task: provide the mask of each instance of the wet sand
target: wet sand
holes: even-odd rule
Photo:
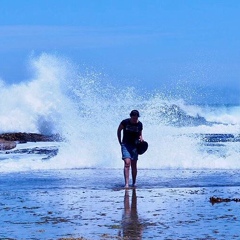
[[[177,180],[174,176],[166,182],[152,184],[147,184],[147,180],[150,175],[156,178],[160,173],[164,179],[164,172],[155,170],[139,170],[139,185],[135,188],[126,189],[122,188],[122,170],[84,169],[79,170],[45,171],[14,173],[2,174],[0,178],[0,197],[1,215],[0,219],[1,229],[0,238],[19,239],[239,239],[240,212],[239,211],[240,203],[234,202],[226,202],[212,205],[209,200],[211,196],[226,197],[239,197],[240,187],[236,184],[213,184],[213,174],[216,179],[224,172],[205,173],[199,170],[202,175],[208,176],[209,183],[202,183],[201,176],[199,181],[194,180],[192,176],[197,171],[187,171]],[[173,183],[178,180],[183,184],[185,178],[191,178],[193,185],[181,186],[181,183]],[[235,177],[239,177],[239,173],[235,171]],[[172,183],[172,187],[166,186]]]

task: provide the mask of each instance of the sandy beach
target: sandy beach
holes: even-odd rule
[[[226,202],[212,205],[209,200],[211,196],[222,197],[239,197],[239,171],[206,171],[186,170],[182,171],[176,170],[139,170],[139,179],[137,188],[123,189],[122,184],[122,169],[76,169],[74,170],[56,170],[0,174],[0,185],[1,223],[2,229],[0,235],[0,239],[139,239],[240,239],[239,222],[240,216],[238,202]]]

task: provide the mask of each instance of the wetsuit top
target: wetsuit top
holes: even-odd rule
[[[123,138],[122,142],[126,144],[128,144],[135,145],[136,141],[137,140],[139,139],[141,132],[143,128],[143,124],[139,121],[136,123],[131,123],[130,119],[126,119],[122,121],[121,124],[122,125],[124,126],[123,131]]]

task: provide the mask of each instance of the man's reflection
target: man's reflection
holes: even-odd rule
[[[142,239],[142,226],[139,220],[137,210],[137,201],[136,190],[135,187],[132,191],[131,206],[130,205],[129,189],[127,189],[125,190],[124,201],[124,210],[122,220],[122,227],[123,237],[127,237],[127,239],[134,239],[139,240],[137,239]]]

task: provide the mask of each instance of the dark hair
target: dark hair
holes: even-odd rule
[[[135,116],[140,117],[139,111],[137,110],[132,110],[130,114],[130,117]]]

